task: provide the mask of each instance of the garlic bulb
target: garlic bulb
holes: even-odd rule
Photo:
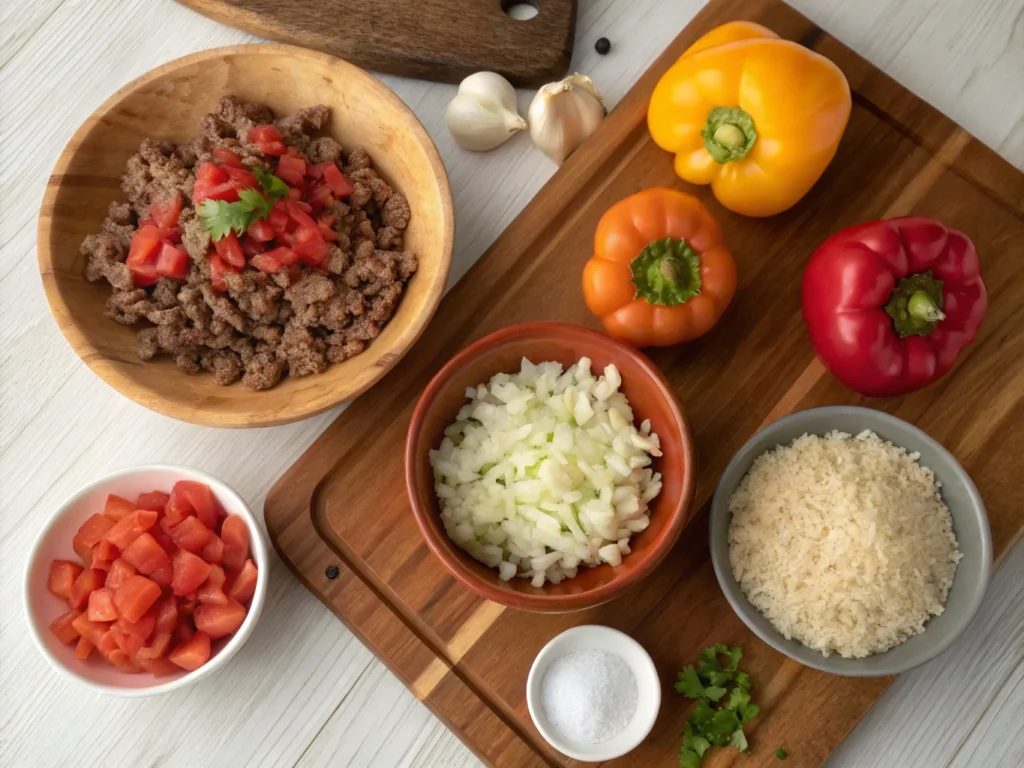
[[[484,151],[492,149],[503,143],[516,133],[527,128],[526,122],[516,111],[516,94],[512,85],[503,77],[495,73],[485,71],[473,74],[463,80],[456,96],[447,107],[445,119],[449,131],[459,146],[474,151]]]
[[[560,81],[543,86],[532,101],[528,114],[531,137],[536,145],[555,162],[560,164],[587,138],[595,131],[606,113],[602,99],[589,77],[578,74],[574,74]]]

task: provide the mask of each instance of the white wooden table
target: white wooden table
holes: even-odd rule
[[[188,463],[220,476],[260,509],[268,488],[338,413],[334,412],[291,426],[240,432],[193,427],[159,416],[123,398],[90,373],[65,343],[46,308],[35,261],[35,219],[47,175],[64,143],[87,115],[116,88],[161,63],[196,50],[253,39],[192,13],[168,0],[1,0],[0,5],[0,380],[0,766],[184,766],[476,766],[479,762],[276,560],[268,602],[254,634],[231,665],[213,678],[174,695],[132,702],[96,696],[57,677],[31,645],[21,613],[20,585],[25,554],[43,521],[63,498],[99,475],[133,463]],[[900,677],[828,763],[831,768],[974,766],[996,768],[1024,766],[1024,569],[1024,548],[1017,548],[998,573],[975,625],[954,648],[925,667]],[[794,5],[835,36],[942,110],[1019,167],[1024,168],[1024,0],[794,0]],[[456,148],[444,130],[442,113],[455,88],[386,76],[385,80],[415,111],[440,148],[454,190],[459,232],[451,283],[462,275],[555,170],[524,135],[488,155],[471,155]],[[703,4],[701,0],[581,0],[575,69],[590,74],[613,106]],[[597,56],[592,43],[603,35],[613,42],[610,56]],[[519,95],[524,115],[530,94]]]

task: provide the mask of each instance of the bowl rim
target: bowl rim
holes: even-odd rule
[[[526,683],[526,694],[527,708],[533,723],[547,743],[570,758],[586,762],[599,762],[614,759],[629,753],[643,742],[653,729],[660,711],[662,701],[661,680],[652,657],[639,641],[620,629],[600,624],[581,624],[562,631],[549,640],[538,653],[531,664]],[[543,707],[537,698],[542,680],[538,678],[540,667],[546,659],[554,654],[577,635],[582,635],[586,639],[604,636],[614,637],[630,649],[631,659],[623,659],[631,669],[639,666],[650,683],[651,699],[654,704],[652,719],[638,727],[634,736],[622,749],[610,749],[599,756],[582,753],[573,748],[567,739],[561,738],[557,731],[548,728],[543,722],[547,717],[539,718],[535,712],[543,712]],[[603,643],[592,642],[590,648],[604,649]],[[611,740],[591,745],[597,751],[602,745],[609,744]],[[641,682],[638,678],[638,696]]]
[[[262,612],[267,594],[270,564],[266,539],[255,515],[246,501],[227,483],[203,471],[184,465],[160,464],[146,464],[123,468],[103,476],[78,489],[56,506],[37,534],[24,563],[22,581],[22,611],[34,644],[49,665],[66,678],[98,693],[125,698],[142,698],[171,692],[192,684],[218,670],[234,656],[251,634]],[[151,471],[163,471],[181,475],[183,479],[197,480],[208,484],[218,493],[229,497],[241,512],[250,534],[250,548],[259,568],[256,588],[243,623],[216,655],[201,667],[171,681],[138,688],[124,688],[87,679],[65,664],[51,653],[45,642],[31,610],[31,577],[45,539],[58,526],[69,509],[85,496],[112,481]]]
[[[179,57],[154,68],[117,89],[86,118],[66,143],[49,175],[37,218],[36,235],[37,262],[48,306],[60,331],[77,356],[102,380],[122,395],[157,413],[196,425],[226,428],[241,428],[275,426],[308,418],[358,396],[374,385],[400,361],[420,337],[433,317],[443,296],[454,250],[454,209],[448,176],[435,144],[414,112],[388,86],[368,72],[340,58],[297,46],[277,43],[249,43],[217,47]],[[347,78],[361,81],[381,99],[403,116],[403,130],[411,131],[424,151],[439,193],[443,236],[438,273],[428,291],[422,311],[406,332],[374,365],[374,375],[355,388],[323,387],[298,404],[292,400],[284,409],[270,400],[265,406],[242,413],[229,413],[200,401],[186,407],[172,403],[142,387],[109,361],[104,353],[90,342],[74,321],[58,287],[51,239],[55,230],[53,213],[66,171],[84,139],[126,96],[181,67],[229,56],[256,54],[285,55],[334,67]]]
[[[458,352],[435,374],[419,398],[408,428],[405,447],[404,468],[406,490],[416,523],[425,542],[444,567],[460,584],[481,597],[509,607],[530,612],[569,612],[593,607],[612,600],[645,578],[671,551],[691,517],[697,482],[697,454],[691,427],[684,410],[671,385],[657,366],[636,348],[597,331],[569,323],[549,321],[539,321],[513,325],[484,336]],[[684,478],[679,501],[669,513],[672,517],[661,537],[636,566],[618,578],[589,591],[568,595],[531,594],[507,590],[480,579],[467,568],[459,554],[452,555],[441,538],[445,535],[440,526],[434,527],[428,520],[436,516],[432,510],[423,508],[418,501],[416,490],[416,448],[420,440],[425,417],[438,392],[451,376],[467,363],[496,346],[516,337],[543,338],[566,331],[581,335],[598,344],[605,345],[630,358],[649,376],[669,406],[681,436]]]
[[[886,677],[908,671],[931,660],[950,648],[964,632],[980,609],[991,578],[993,549],[990,526],[984,502],[971,477],[947,448],[919,427],[885,411],[862,406],[846,405],[831,405],[805,409],[791,413],[759,429],[738,449],[722,474],[723,479],[736,468],[760,435],[788,423],[817,416],[848,415],[865,415],[886,422],[899,424],[919,441],[943,457],[962,481],[971,500],[972,519],[977,521],[981,539],[980,578],[977,587],[969,597],[967,608],[959,613],[945,637],[927,646],[917,655],[903,663],[881,664],[870,669],[847,667],[843,662],[850,661],[836,654],[826,657],[819,652],[802,645],[808,652],[805,659],[794,656],[783,644],[784,638],[777,630],[765,631],[750,620],[749,613],[761,614],[746,598],[727,563],[722,562],[715,548],[716,519],[729,513],[721,478],[716,488],[710,510],[709,541],[712,563],[719,586],[734,612],[751,632],[775,650],[798,663],[821,671],[846,677]],[[888,651],[865,658],[870,659],[884,659]]]

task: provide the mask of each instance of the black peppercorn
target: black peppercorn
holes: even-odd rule
[[[610,51],[611,45],[610,41],[606,37],[601,37],[596,41],[595,45],[595,49],[598,54],[603,55],[607,54]]]
[[[331,565],[325,568],[325,573],[326,577],[330,580],[334,580],[338,578],[339,574],[339,568],[335,565]]]

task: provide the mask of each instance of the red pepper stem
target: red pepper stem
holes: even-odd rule
[[[929,296],[925,291],[921,290],[912,294],[908,301],[907,310],[914,318],[926,323],[935,323],[945,319],[945,314],[937,307]]]

